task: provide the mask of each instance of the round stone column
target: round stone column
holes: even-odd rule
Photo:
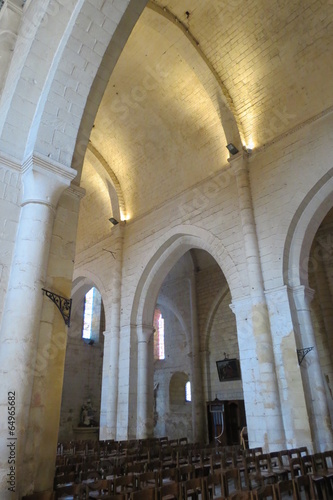
[[[137,398],[137,439],[144,439],[153,435],[154,426],[153,403],[153,367],[151,362],[150,349],[151,347],[150,342],[153,332],[153,325],[141,325],[137,327],[138,341],[138,375]]]
[[[257,437],[254,441],[258,442],[260,432],[262,445],[266,449],[282,449],[285,445],[285,438],[275,364],[269,317],[264,288],[257,235],[252,200],[251,189],[246,155],[240,153],[229,160],[236,179],[240,214],[246,259],[251,302],[250,321],[252,334],[254,338],[257,363],[257,384],[261,390],[256,391],[257,407],[261,415],[260,420],[260,425],[255,431]],[[248,425],[250,441],[251,439],[251,429]]]
[[[301,368],[305,387],[305,394],[310,421],[316,452],[320,452],[333,449],[333,443],[332,426],[326,396],[323,378],[318,355],[310,310],[310,304],[314,295],[314,291],[302,285],[291,289],[291,290],[299,327],[298,342],[298,349],[304,349],[314,347],[304,358],[301,364]]]
[[[192,410],[192,418],[193,442],[204,442],[204,421],[205,410],[203,396],[203,382],[200,349],[197,315],[196,292],[196,285],[195,276],[194,274],[189,278],[190,292],[190,303],[191,325],[191,361],[192,381],[191,388]]]
[[[101,403],[101,407],[103,414],[101,412],[101,439],[116,439],[117,435],[117,414],[118,396],[119,354],[120,332],[121,298],[121,292],[122,270],[124,227],[125,223],[121,222],[112,228],[112,248],[115,258],[113,262],[113,271],[111,287],[112,291],[110,310],[110,316],[106,318],[107,325],[110,325],[108,331],[104,332],[105,337],[103,367],[102,398]]]
[[[29,418],[33,380],[37,369],[35,365],[43,299],[42,289],[45,285],[46,275],[55,210],[61,194],[75,176],[77,171],[34,155],[24,164],[22,177],[23,191],[20,219],[16,238],[9,282],[5,303],[0,334],[0,375],[2,381],[0,391],[0,494],[2,500],[18,498],[25,492],[21,491],[21,480],[24,475],[23,467],[26,436]],[[12,448],[15,452],[15,493],[9,492],[7,482],[9,470],[8,457],[8,443],[12,443]],[[15,395],[15,428],[14,435],[9,435],[8,420],[8,394]]]

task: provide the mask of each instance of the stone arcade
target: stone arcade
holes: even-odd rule
[[[3,0],[0,12],[0,277],[0,373],[0,499],[19,499],[28,492],[52,489],[57,439],[73,439],[78,432],[82,402],[90,399],[99,414],[99,439],[123,439],[165,435],[206,442],[213,437],[208,405],[217,397],[231,413],[237,406],[237,425],[228,429],[223,439],[238,440],[241,422],[247,422],[249,444],[271,450],[306,445],[312,451],[332,448],[333,318],[333,115],[332,2],[321,0],[205,0],[9,0]],[[93,286],[101,293],[99,333],[87,343],[81,336],[85,295]],[[241,378],[219,381],[216,362],[229,358],[239,360]],[[56,306],[42,289],[72,300],[71,324],[68,328]],[[153,319],[164,320],[165,356],[154,360],[154,345],[163,338]],[[184,391],[191,382],[191,399]]]

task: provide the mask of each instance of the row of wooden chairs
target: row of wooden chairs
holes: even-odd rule
[[[112,455],[116,453],[122,453],[129,450],[140,450],[143,448],[151,449],[152,447],[179,446],[187,445],[188,441],[186,437],[178,439],[173,439],[169,440],[168,437],[163,437],[159,438],[151,438],[136,440],[137,439],[120,441],[112,440],[101,441],[91,440],[85,440],[73,441],[59,442],[57,448],[57,456],[78,454],[85,455],[90,455],[96,453],[102,456]]]
[[[293,480],[280,481],[274,484],[267,484],[252,490],[242,490],[238,469],[231,469],[221,474],[215,473],[204,478],[200,477],[181,482],[169,482],[160,486],[149,485],[142,489],[134,489],[133,485],[121,483],[116,490],[111,484],[102,482],[98,490],[92,490],[83,484],[57,491],[57,499],[61,498],[64,493],[67,499],[69,494],[73,494],[73,499],[82,500],[94,499],[99,500],[167,500],[258,500],[286,500],[286,498],[296,500],[313,500],[317,497],[313,489],[309,476],[299,476]]]

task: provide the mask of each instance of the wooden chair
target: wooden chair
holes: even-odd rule
[[[276,500],[276,496],[274,484],[267,484],[257,489],[252,491],[252,496],[253,500]]]
[[[228,500],[251,500],[253,499],[251,491],[237,491],[232,493],[231,493],[227,499]]]
[[[300,457],[296,457],[298,458],[294,458],[290,459],[289,467],[290,477],[293,481],[297,476],[301,475],[304,475],[305,473],[302,460]]]
[[[111,487],[112,494],[117,494],[119,493],[124,494],[128,494],[132,493],[135,489],[135,478],[133,474],[129,474],[127,475],[121,476],[114,478],[112,482]]]
[[[284,449],[286,450],[281,450],[277,453],[279,454],[280,462],[283,468],[288,471],[289,474],[290,472],[290,459],[289,450],[288,450]]]
[[[219,453],[214,452],[210,455],[209,459],[210,463],[210,473],[215,473],[213,472],[217,469],[221,469],[222,467],[221,454]]]
[[[186,481],[182,483],[181,487],[182,489],[182,494],[183,500],[187,500],[189,499],[194,500],[198,500],[199,496],[200,495],[203,499],[205,494],[204,491],[205,491],[204,482],[203,478],[199,477],[197,478],[193,478]]]
[[[139,489],[152,488],[157,488],[159,485],[159,473],[156,471],[148,471],[150,472],[145,472],[135,476],[136,484],[136,489],[141,490]]]
[[[276,474],[278,481],[284,481],[288,479],[290,470],[290,467],[284,467],[281,461],[280,453],[277,451],[274,452],[270,452],[269,454],[272,471]]]
[[[255,456],[244,456],[243,459],[243,466],[240,468],[239,466],[240,474],[244,473],[244,479],[245,485],[247,490],[253,490],[257,488],[263,484],[262,476],[257,472],[257,467],[255,459]]]
[[[145,463],[141,462],[137,462],[135,463],[131,463],[127,465],[125,465],[125,473],[128,474],[139,474],[145,472]]]
[[[322,453],[327,479],[328,477],[328,483],[329,495],[333,498],[333,483],[332,479],[333,475],[333,451],[331,450]]]
[[[222,470],[223,488],[223,492],[222,492],[225,497],[229,497],[232,492],[237,492],[241,491],[242,487],[241,489],[240,473],[238,468],[231,468],[233,469]]]
[[[145,489],[136,491],[131,493],[130,496],[130,500],[155,500],[156,496],[156,493],[155,488],[147,488]]]
[[[333,471],[332,469],[328,469],[327,465],[326,460],[323,453],[317,453],[312,455],[313,464],[315,473],[320,476],[324,477],[326,481],[326,485],[328,497],[333,497],[331,494],[333,490]]]
[[[262,481],[264,484],[269,483],[273,483],[277,482],[277,476],[273,471],[271,465],[270,458],[269,454],[263,454],[255,456],[256,460],[257,473],[262,477]]]
[[[311,479],[317,498],[323,498],[323,500],[328,500],[326,484],[326,479],[323,475],[316,473],[315,463],[312,455],[306,455],[301,458],[303,465],[303,470]]]
[[[161,469],[157,471],[158,477],[158,486],[162,486],[165,482],[178,482],[179,480],[179,469],[174,467],[174,468],[165,469]]]
[[[226,498],[223,495],[224,491],[224,487],[222,475],[222,470],[216,470],[205,478],[205,497],[207,500],[211,499],[218,500],[223,500]]]
[[[300,447],[298,448],[299,454],[300,458],[301,457],[305,455],[308,455],[308,453],[309,455],[308,450],[306,446],[302,446],[304,447]]]
[[[158,500],[182,500],[181,490],[180,485],[180,483],[176,482],[171,483],[165,484],[159,487],[158,490],[157,494]]]
[[[305,498],[307,500],[312,500],[316,498],[315,491],[314,491],[312,482],[309,476],[305,475],[301,475],[296,477],[294,481],[296,493],[297,495],[297,499]]]
[[[102,499],[103,500],[107,495],[111,495],[112,493],[112,481],[105,479],[101,479],[99,480],[94,482],[90,482],[86,483],[88,494],[88,498],[93,498],[96,500]]]
[[[195,469],[194,465],[189,464],[187,465],[183,465],[178,468],[179,474],[179,481],[183,482],[184,481],[191,479],[195,477]]]
[[[292,498],[294,500],[298,500],[295,484],[293,480],[289,479],[289,480],[280,481],[275,484],[276,498],[276,500],[283,500],[288,498],[288,499]]]

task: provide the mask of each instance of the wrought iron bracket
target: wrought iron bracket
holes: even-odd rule
[[[298,362],[300,366],[304,358],[308,353],[314,349],[313,345],[312,347],[305,348],[301,349],[297,349]]]
[[[72,299],[68,299],[61,296],[43,288],[42,289],[44,293],[45,291],[46,296],[56,305],[60,312],[64,320],[65,323],[69,328],[70,324],[71,309],[72,303]]]

